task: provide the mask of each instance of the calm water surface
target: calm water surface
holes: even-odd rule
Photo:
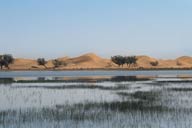
[[[46,71],[40,72],[36,71],[14,72],[0,72],[0,128],[192,128],[192,70],[184,70],[180,71],[174,70],[176,71],[58,71]]]

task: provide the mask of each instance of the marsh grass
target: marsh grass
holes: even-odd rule
[[[121,77],[117,77],[110,80],[106,77],[104,81],[111,81],[107,86],[103,80],[99,80],[93,84],[84,80],[82,84],[79,80],[76,85],[72,79],[72,81],[57,81],[56,83],[54,79],[49,86],[45,84],[50,82],[43,78],[39,79],[36,84],[32,84],[37,81],[15,81],[11,79],[7,79],[2,82],[9,83],[13,81],[19,85],[10,87],[4,86],[11,90],[20,92],[22,96],[26,97],[30,94],[23,95],[22,89],[30,91],[38,91],[41,95],[41,91],[54,92],[58,91],[63,91],[63,93],[70,93],[69,90],[73,90],[78,91],[79,89],[83,90],[92,91],[96,90],[103,92],[108,92],[106,96],[117,96],[118,99],[109,100],[97,99],[97,102],[93,100],[69,104],[70,103],[53,103],[49,106],[44,106],[10,109],[0,110],[0,128],[34,128],[32,127],[41,128],[90,128],[154,128],[192,128],[192,105],[191,101],[192,91],[191,85],[192,81],[188,80],[178,81],[150,81],[149,83],[145,83],[149,79],[142,79],[139,83],[135,77],[126,78]],[[61,85],[56,85],[57,82],[62,82]],[[88,93],[87,97],[88,97],[94,94]],[[11,97],[13,101],[16,97]],[[77,94],[68,94],[72,96]],[[13,94],[5,94],[9,96]],[[72,84],[67,85],[68,82]],[[65,96],[64,94],[59,96]],[[67,97],[61,97],[64,99]],[[101,94],[99,93],[95,95]]]
[[[192,88],[170,88],[167,90],[175,91],[188,92],[192,91]]]
[[[86,121],[94,123],[91,125],[103,127],[107,124],[112,124],[115,126],[109,125],[107,127],[112,127],[116,126],[132,128],[138,128],[142,127],[146,128],[154,126],[158,128],[162,127],[161,121],[164,121],[164,125],[169,127],[165,128],[171,128],[172,125],[179,126],[184,128],[191,119],[192,118],[187,118],[191,115],[192,109],[186,109],[182,110],[178,109],[172,109],[161,106],[155,106],[147,104],[143,101],[126,101],[124,102],[113,102],[109,103],[105,102],[101,103],[90,103],[70,105],[58,105],[52,108],[31,109],[12,111],[1,112],[0,115],[1,119],[0,121],[2,126],[8,127],[13,125],[17,126],[21,126],[27,124],[38,122],[41,122],[41,126],[45,123],[52,122],[53,125],[55,121],[61,127],[65,127],[67,122],[69,121],[80,124],[85,127],[87,126]],[[170,121],[174,121],[170,127],[168,121],[166,121],[167,119]],[[186,120],[186,124],[180,124],[182,120]],[[113,124],[114,120],[117,123]],[[73,126],[73,124],[70,125]]]

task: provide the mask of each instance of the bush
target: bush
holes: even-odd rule
[[[54,68],[56,68],[62,65],[62,62],[56,59],[52,61],[52,62],[54,66]]]
[[[157,61],[153,62],[151,62],[149,63],[153,66],[158,66],[159,62]]]

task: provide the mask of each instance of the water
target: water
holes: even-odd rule
[[[192,71],[188,70],[176,71],[66,71],[56,72],[52,71],[40,72],[35,71],[17,72],[0,72],[0,128],[91,128],[89,127],[98,128],[188,128],[192,127]]]

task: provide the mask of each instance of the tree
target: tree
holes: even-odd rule
[[[14,61],[14,59],[12,55],[10,54],[3,54],[5,55],[0,55],[0,66],[2,70],[3,66],[4,66],[9,69],[9,65],[13,63]]]
[[[38,65],[41,65],[45,67],[46,69],[47,67],[46,68],[47,61],[43,58],[38,58],[37,61]]]
[[[129,66],[134,65],[134,67],[137,63],[137,57],[135,56],[123,56],[117,55],[119,56],[112,56],[111,58],[112,62],[113,62],[118,65],[123,67],[124,64],[127,64],[127,66],[131,67]]]
[[[125,58],[125,63],[126,63],[129,68],[132,62],[131,57],[127,56]]]
[[[56,59],[52,61],[52,62],[54,66],[54,68],[56,68],[62,65],[62,62]]]
[[[122,68],[125,63],[125,57],[119,55],[117,56],[112,56],[111,58],[112,62],[113,62],[118,65],[120,66],[118,67],[122,66]]]
[[[130,56],[130,60],[131,66],[133,63],[133,66],[136,66],[137,62],[137,57],[135,56]]]

